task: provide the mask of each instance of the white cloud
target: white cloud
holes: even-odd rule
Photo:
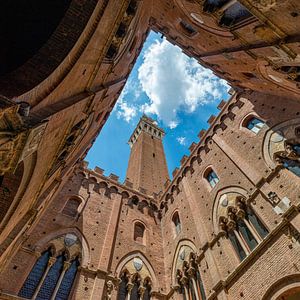
[[[117,103],[114,108],[114,110],[116,113],[118,119],[122,119],[129,123],[137,114],[137,107],[132,104],[128,104],[135,101],[132,101],[139,97],[139,92],[136,92],[133,86],[135,86],[129,81],[125,86],[119,98]],[[130,101],[127,97],[131,97]],[[131,99],[134,98],[133,100]]]
[[[186,138],[184,137],[177,137],[176,139],[179,143],[181,145],[186,145]]]
[[[136,116],[137,112],[136,108],[134,106],[130,105],[126,102],[123,101],[118,103],[117,117],[120,119],[121,118],[125,120],[125,121],[129,123],[132,119]]]
[[[181,109],[187,112],[193,112],[198,106],[215,100],[221,97],[222,91],[226,91],[228,87],[225,81],[218,78],[209,70],[202,67],[195,60],[188,57],[181,52],[180,48],[175,47],[164,39],[161,43],[157,41],[149,47],[144,56],[144,61],[138,71],[138,77],[142,89],[150,99],[150,103],[142,105],[141,110],[146,113],[152,113],[157,115],[165,124],[171,128],[175,128],[179,123],[177,112]]]

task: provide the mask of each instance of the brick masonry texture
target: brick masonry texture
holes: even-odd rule
[[[80,245],[80,266],[69,299],[117,299],[119,281],[122,271],[135,272],[132,263],[138,259],[143,261],[141,276],[151,278],[151,298],[156,299],[183,299],[176,276],[178,266],[194,255],[196,266],[200,273],[207,299],[271,299],[298,300],[300,285],[300,254],[299,177],[279,163],[288,157],[299,166],[299,155],[291,150],[290,145],[300,144],[299,59],[300,5],[298,0],[281,1],[275,0],[238,0],[252,16],[234,25],[222,26],[224,12],[220,7],[208,9],[207,3],[218,1],[186,0],[163,1],[133,0],[85,1],[73,0],[51,36],[34,55],[11,72],[3,73],[0,78],[0,172],[1,176],[0,199],[0,299],[20,299],[17,295],[40,254],[50,246],[59,251],[61,237],[70,234],[77,235]],[[161,140],[143,131],[132,148],[126,182],[120,183],[115,175],[105,177],[101,168],[90,170],[83,159],[108,118],[140,51],[150,29],[159,32],[190,56],[228,82],[235,92],[227,103],[221,102],[219,116],[210,119],[210,129],[202,131],[200,141],[190,146],[190,155],[182,159],[180,168],[174,172],[172,181],[166,181],[168,174]],[[239,203],[250,208],[269,232],[241,262],[228,236],[231,214],[243,214],[243,210],[233,205],[228,195],[238,195]],[[249,120],[254,117],[260,119],[264,124],[257,134],[246,128]],[[212,188],[206,177],[212,169],[220,181]],[[135,240],[134,229],[137,223],[144,231],[144,236]],[[28,114],[21,109],[20,102],[26,102],[30,109]],[[180,218],[180,231],[174,224],[174,214]],[[4,62],[8,50],[3,48],[0,54]],[[3,165],[15,166],[10,170],[2,169]],[[37,134],[33,134],[42,124],[44,128]]]

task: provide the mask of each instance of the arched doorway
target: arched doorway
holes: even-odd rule
[[[271,285],[262,299],[263,300],[296,300],[300,299],[300,274],[295,274],[293,275],[289,275],[279,279]]]
[[[276,300],[299,300],[300,298],[300,287],[297,287],[290,289],[285,292],[276,298]]]

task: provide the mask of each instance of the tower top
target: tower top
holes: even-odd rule
[[[142,132],[147,132],[153,136],[157,138],[162,140],[165,134],[164,130],[159,127],[158,126],[156,121],[149,117],[144,114],[140,119],[135,129],[130,137],[128,141],[128,145],[129,144],[131,148],[141,133]]]
[[[128,142],[131,148],[126,177],[129,181],[133,183],[133,188],[140,190],[142,189],[145,194],[151,195],[154,193],[158,194],[160,192],[164,190],[164,184],[169,178],[166,160],[162,141],[165,133],[157,124],[154,120],[144,115],[143,115],[139,121]]]

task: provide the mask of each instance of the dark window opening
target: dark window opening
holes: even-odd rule
[[[258,243],[249,229],[246,225],[243,220],[239,219],[237,222],[238,227],[237,229],[238,231],[241,235],[250,249],[252,251],[258,244]]]
[[[195,34],[196,34],[196,30],[189,24],[186,22],[182,20],[183,21],[180,21],[181,28],[185,31],[185,33],[191,36]]]
[[[181,231],[181,223],[180,218],[178,212],[175,212],[172,218],[172,221],[174,225],[175,231],[175,236],[179,235]]]
[[[145,226],[141,223],[137,222],[136,224],[135,222],[134,229],[134,241],[139,242],[139,243],[144,244],[144,238]]]
[[[238,2],[236,2],[227,9],[224,12],[224,13],[219,22],[220,26],[230,27],[236,25],[241,22],[251,17],[252,15],[243,5]]]
[[[252,15],[243,5],[238,2],[234,1],[226,0],[206,0],[203,5],[203,10],[208,13],[213,13],[219,10],[219,13],[222,15],[220,20],[219,21],[219,25],[222,26],[229,27],[237,25],[250,18]]]
[[[127,291],[128,278],[126,273],[124,273],[121,277],[121,281],[119,285],[118,297],[116,298],[119,300],[125,300],[127,298],[128,290]]]
[[[241,261],[245,259],[247,255],[246,254],[237,238],[233,232],[229,232],[229,235],[228,235],[231,242],[238,256]]]
[[[288,79],[298,82],[300,82],[300,66],[283,66],[279,68],[276,70],[287,75]]]
[[[51,253],[50,249],[49,249],[43,253],[39,258],[32,269],[24,283],[18,295],[19,296],[26,299],[30,299],[32,298],[39,283],[42,278],[45,271],[47,267],[49,259],[50,259]]]

